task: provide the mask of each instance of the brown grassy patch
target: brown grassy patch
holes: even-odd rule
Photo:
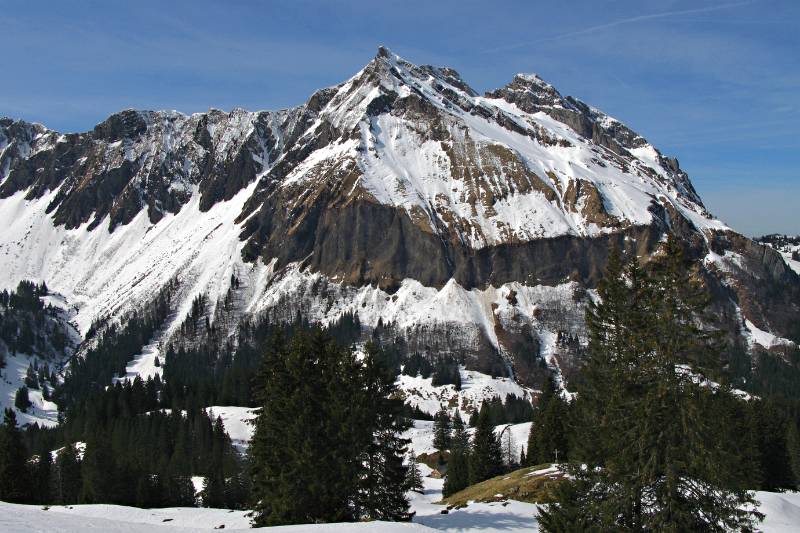
[[[493,502],[511,499],[531,503],[547,503],[551,502],[554,487],[565,478],[559,471],[533,475],[533,473],[547,468],[551,465],[544,464],[531,467],[523,468],[485,481],[471,486],[442,500],[440,503],[456,507],[465,506],[469,501],[482,502]]]

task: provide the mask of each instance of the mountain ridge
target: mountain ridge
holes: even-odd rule
[[[283,110],[192,113],[121,111],[84,133],[60,134],[32,124],[0,119],[0,264],[10,288],[22,279],[45,281],[74,307],[80,332],[146,305],[163,285],[178,280],[171,319],[131,367],[144,369],[167,343],[183,341],[179,328],[199,294],[208,297],[207,317],[235,341],[237,323],[255,315],[291,321],[299,312],[313,322],[330,323],[345,313],[358,313],[367,337],[381,325],[390,325],[386,338],[402,338],[408,353],[451,354],[471,368],[494,374],[503,368],[530,385],[541,377],[541,364],[568,377],[580,366],[580,353],[556,340],[562,336],[583,338],[583,307],[601,276],[611,244],[648,260],[668,231],[680,236],[691,256],[701,262],[730,336],[761,339],[745,323],[781,338],[800,338],[791,328],[798,311],[800,279],[777,252],[740,236],[708,213],[681,166],[622,123],[573,97],[565,97],[536,75],[516,75],[508,85],[480,96],[451,68],[413,65],[383,47],[363,69],[341,84],[316,91],[303,105]]]

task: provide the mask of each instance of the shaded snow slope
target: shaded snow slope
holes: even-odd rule
[[[0,409],[14,407],[15,395],[18,389],[23,385],[27,371],[32,359],[23,354],[6,355],[6,367],[0,371]],[[58,407],[54,402],[44,399],[40,389],[29,389],[29,396],[32,406],[26,412],[22,412],[15,408],[17,420],[20,425],[37,423],[42,426],[55,426],[58,422]]]

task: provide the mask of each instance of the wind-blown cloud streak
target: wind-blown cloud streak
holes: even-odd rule
[[[758,0],[747,0],[738,2],[705,7],[682,10],[677,10],[652,14],[635,16],[621,19],[598,25],[592,26],[579,30],[564,33],[531,41],[502,46],[483,51],[489,53],[504,52],[519,49],[538,44],[555,41],[571,37],[581,36],[616,27],[629,24],[677,16],[695,14],[705,13],[734,8],[751,4]]]

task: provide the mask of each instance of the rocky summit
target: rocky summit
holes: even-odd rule
[[[159,372],[151,363],[170,342],[235,342],[239,325],[256,317],[290,321],[299,314],[312,322],[326,324],[357,315],[364,340],[377,337],[390,341],[407,354],[450,354],[470,370],[513,378],[532,387],[543,372],[554,373],[568,389],[585,345],[584,311],[601,276],[611,245],[635,253],[645,262],[671,231],[700,264],[723,330],[749,352],[778,357],[800,339],[800,277],[780,252],[738,234],[708,212],[678,160],[665,155],[626,125],[531,74],[518,74],[504,87],[479,95],[452,68],[417,66],[380,47],[374,59],[345,83],[315,92],[302,106],[278,111],[212,110],[187,116],[175,111],[121,111],[85,133],[60,133],[23,121],[0,118],[0,284],[11,289],[22,280],[45,281],[83,337],[151,304],[158,293],[170,286],[169,310],[150,342],[132,362],[131,372]],[[199,296],[207,303],[202,311],[217,333],[212,340],[181,327]]]

